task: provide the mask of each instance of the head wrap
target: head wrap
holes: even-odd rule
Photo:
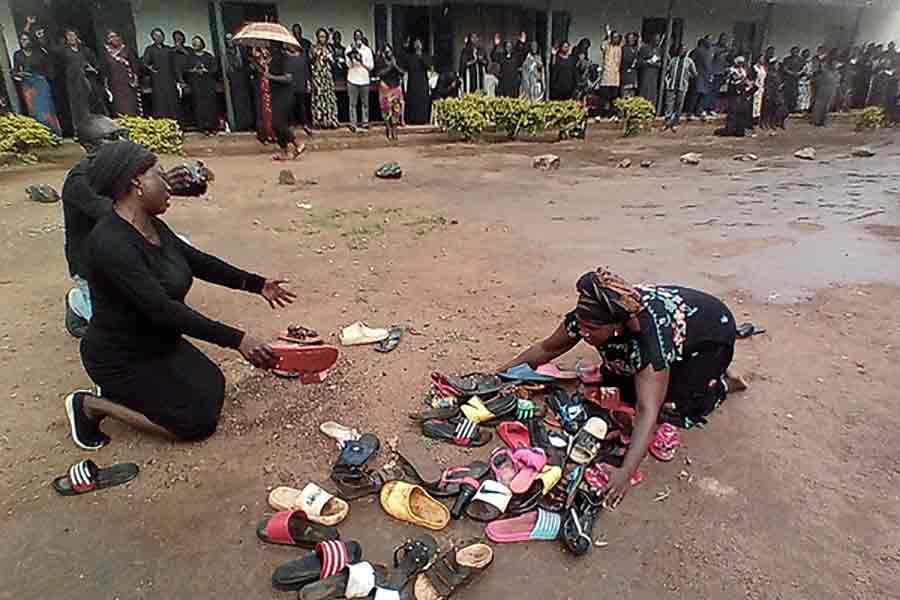
[[[600,325],[623,323],[638,313],[642,308],[640,294],[622,278],[603,267],[599,267],[596,271],[586,273],[580,277],[576,285],[579,296],[576,312],[576,316],[589,322]]]
[[[114,199],[118,199],[127,192],[134,178],[146,172],[156,164],[157,158],[150,150],[129,140],[122,140],[101,145],[91,159],[88,175],[91,186],[97,193]]]

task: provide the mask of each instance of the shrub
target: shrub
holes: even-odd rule
[[[620,98],[615,101],[615,105],[622,117],[624,137],[629,137],[637,135],[650,129],[651,124],[656,116],[656,108],[653,103],[645,98],[638,96],[626,98]]]
[[[38,158],[35,152],[60,146],[61,140],[45,126],[31,117],[10,113],[0,116],[0,153],[8,153],[13,154],[20,160],[27,163],[37,162]]]
[[[523,131],[532,135],[547,131],[558,131],[561,138],[582,135],[586,124],[586,113],[584,108],[578,101],[557,101],[545,102],[522,98],[508,98],[504,97],[490,98],[481,93],[474,93],[461,98],[450,98],[437,101],[434,106],[435,122],[441,127],[450,132],[461,136],[468,141],[477,140],[485,130],[503,131],[513,140]]]
[[[885,126],[886,117],[885,110],[881,107],[875,106],[871,106],[862,110],[856,115],[855,126],[857,131],[861,131],[869,129],[877,129]]]
[[[136,143],[140,144],[157,153],[179,155],[183,154],[184,135],[177,121],[170,119],[160,119],[123,116],[116,119],[117,123],[129,133],[129,138]]]

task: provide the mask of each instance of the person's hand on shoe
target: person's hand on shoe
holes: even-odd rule
[[[615,510],[624,498],[630,487],[630,476],[623,468],[610,468],[610,476],[608,481],[604,488],[600,491],[600,495],[603,499],[603,503],[605,507],[611,510]]]
[[[278,361],[278,357],[269,345],[258,338],[250,334],[245,334],[238,349],[242,356],[255,367],[265,369],[270,369],[275,367]]]
[[[280,285],[288,282],[285,280],[275,280],[267,279],[261,291],[261,294],[273,309],[285,306],[292,303],[297,295],[285,289]]]

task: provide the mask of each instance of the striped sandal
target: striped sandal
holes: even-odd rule
[[[337,540],[331,540],[317,544],[314,551],[299,559],[290,561],[276,568],[272,576],[273,588],[284,591],[298,591],[310,583],[333,576],[347,566],[360,561],[362,557],[362,549],[358,542],[352,541],[345,542]]]
[[[427,422],[422,425],[423,434],[427,437],[448,441],[462,447],[481,447],[490,442],[493,437],[492,433],[480,427],[473,421],[464,418],[458,420],[455,424],[451,422],[441,422],[435,421]]]
[[[50,483],[54,490],[62,496],[74,496],[127,483],[136,478],[139,472],[139,467],[132,463],[120,463],[107,468],[99,468],[91,459],[85,459],[71,466],[67,474],[56,478]]]

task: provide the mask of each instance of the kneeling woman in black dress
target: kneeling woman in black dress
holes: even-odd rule
[[[526,363],[535,368],[551,361],[572,349],[581,339],[595,347],[603,360],[601,368],[604,385],[618,387],[623,401],[637,405],[631,442],[621,468],[614,469],[603,493],[613,508],[620,502],[629,487],[629,479],[645,457],[665,404],[668,420],[687,427],[700,422],[724,400],[729,384],[733,387],[737,381],[726,383],[726,372],[733,358],[736,328],[732,313],[722,301],[706,293],[680,286],[632,286],[605,268],[581,276],[576,286],[579,296],[576,309],[570,312],[551,336],[527,349],[502,369]]]
[[[94,304],[94,316],[80,347],[85,370],[100,389],[103,397],[89,392],[74,392],[65,401],[74,442],[84,449],[97,449],[110,441],[100,428],[102,418],[111,417],[146,431],[184,440],[202,439],[215,433],[224,399],[225,379],[220,369],[183,336],[192,337],[239,351],[252,365],[266,369],[274,365],[275,357],[270,347],[251,334],[207,318],[183,303],[195,277],[230,288],[262,295],[273,308],[291,302],[295,295],[283,289],[279,280],[270,280],[241,270],[196,249],[180,239],[158,216],[168,209],[169,190],[154,154],[129,140],[105,144],[91,161],[89,176],[93,190],[114,200],[113,211],[97,224],[86,242],[88,273]]]

